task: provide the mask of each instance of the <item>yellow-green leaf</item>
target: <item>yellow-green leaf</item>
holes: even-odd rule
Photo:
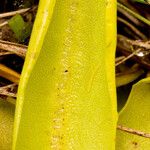
[[[17,38],[20,42],[24,42],[25,39],[30,36],[32,28],[32,24],[24,21],[22,16],[18,14],[14,16],[10,19],[8,23],[11,29],[14,33],[15,34],[15,38]]]
[[[142,80],[135,85],[133,87],[127,103],[121,112],[120,111],[118,125],[120,125],[124,127],[126,129],[130,131],[130,133],[128,133],[122,130],[118,130],[117,133],[117,137],[116,150],[135,150],[133,149],[140,150],[148,150],[150,146],[150,139],[146,137],[146,134],[150,134],[150,78],[147,78]],[[139,136],[138,132],[139,133],[141,133],[145,134],[145,137]]]
[[[129,67],[126,71],[119,73],[116,74],[116,86],[118,87],[128,84],[132,82],[141,76],[144,72],[141,68],[140,69],[138,65],[136,65],[132,67],[129,69]]]
[[[115,139],[117,115],[115,88],[115,71],[114,66],[116,35],[116,2],[113,0],[105,1],[107,0],[95,0],[91,1],[87,0],[63,0],[65,1],[57,0],[45,0],[41,0],[32,35],[20,83],[16,109],[13,148],[13,150],[54,150],[58,149],[67,150],[115,150]]]
[[[13,125],[14,117],[15,105],[12,104],[4,100],[0,99],[0,150],[11,150],[12,144],[12,139]]]

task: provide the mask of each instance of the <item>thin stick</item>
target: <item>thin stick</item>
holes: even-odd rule
[[[0,24],[0,28],[1,28],[9,23],[7,22],[9,21],[4,21],[4,22]]]
[[[14,88],[17,84],[15,83],[7,85],[6,86],[0,87],[2,89]]]
[[[9,55],[14,53],[11,52],[0,52],[0,56],[4,56]]]
[[[8,92],[8,89],[14,88],[16,85],[17,84],[12,84],[2,87],[0,87],[0,95],[8,96],[12,97],[16,97],[16,94],[12,92]]]
[[[29,8],[24,8],[26,9],[22,9],[15,11],[5,13],[1,13],[0,16],[0,20],[2,18],[9,17],[13,16],[17,14],[21,14],[26,12],[31,9]]]
[[[11,93],[7,91],[1,90],[0,88],[0,95],[2,95],[12,97],[16,98],[17,97],[15,93]]]
[[[132,53],[120,61],[115,64],[115,66],[117,66],[123,63],[134,56],[134,55],[140,51],[142,50],[140,49],[135,50],[133,53]]]
[[[23,57],[25,57],[27,49],[27,46],[23,45],[10,42],[0,40],[0,49],[3,50],[7,51],[12,52],[17,55]]]
[[[129,133],[143,137],[148,138],[150,138],[150,133],[146,133],[138,130],[133,129],[120,125],[118,125],[117,128],[119,130],[124,131],[128,133]]]
[[[125,16],[132,22],[137,25],[141,26],[142,24],[140,21],[129,13],[127,11],[120,7],[117,8],[118,12],[119,12],[121,13]]]
[[[120,57],[116,57],[115,61],[116,63],[119,62],[125,58],[125,56],[118,56]]]
[[[123,23],[127,26],[141,38],[141,39],[146,40],[147,40],[147,37],[134,26],[125,20],[119,17],[118,16],[117,20]]]
[[[133,45],[138,46],[144,48],[148,50],[150,50],[150,42],[149,44],[150,41],[148,41],[144,42],[140,40],[133,40],[135,41],[131,40],[126,40]]]
[[[0,76],[11,81],[15,83],[19,83],[20,78],[20,74],[19,73],[15,71],[10,68],[9,68],[2,64],[0,64]]]
[[[119,7],[125,10],[134,16],[141,21],[150,26],[150,21],[149,20],[134,12],[125,6],[118,2],[117,5]]]
[[[118,42],[117,46],[117,50],[123,54],[123,55],[127,56],[133,52],[133,47],[136,51],[136,49],[141,49],[141,51],[144,55],[144,56],[148,54],[149,54],[150,50],[150,49],[146,49],[149,47],[150,41],[148,41],[147,40],[146,45],[142,43],[142,45],[140,44],[142,41],[134,43],[134,41],[129,39],[126,37],[122,35],[117,35],[117,42],[118,40],[117,44]],[[140,64],[145,68],[149,70],[150,70],[150,64],[144,59],[138,58],[140,57],[142,57],[138,55],[140,54],[137,55],[136,53],[136,56],[133,57],[134,61],[135,61]],[[138,46],[139,47],[134,47],[134,46]]]

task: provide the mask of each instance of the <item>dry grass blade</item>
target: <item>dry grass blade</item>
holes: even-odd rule
[[[16,86],[18,85],[14,84],[12,84],[2,87],[0,87],[0,95],[12,97],[16,97],[16,92],[15,94]]]
[[[5,13],[1,13],[0,16],[0,20],[2,18],[9,17],[13,16],[17,14],[21,14],[26,12],[30,10],[30,8],[24,8],[26,9],[22,9],[15,11]]]
[[[125,19],[118,17],[117,20],[121,22],[127,26],[136,34],[142,39],[145,40],[147,40],[147,37],[134,26],[130,23],[125,20]]]
[[[116,57],[115,62],[116,63],[120,62],[121,60],[125,59],[125,56],[118,56],[120,57]]]
[[[142,50],[140,49],[138,49],[136,50],[126,57],[120,61],[115,64],[116,67],[121,64],[125,62],[126,61],[131,58],[139,52]]]
[[[0,64],[0,76],[11,81],[15,83],[19,83],[20,78],[20,74],[13,70],[9,68],[2,64]]]
[[[118,12],[120,12],[122,14],[132,22],[137,25],[140,26],[142,26],[142,23],[136,18],[129,13],[127,11],[120,7],[117,7]]]
[[[2,51],[0,49],[0,56],[4,56],[8,55],[13,54],[12,52]]]
[[[9,23],[7,22],[9,21],[5,21],[0,24],[0,28],[1,28]]]
[[[122,4],[118,2],[117,4],[118,8],[124,9],[126,11],[124,12],[130,13],[133,17],[134,15],[134,18],[138,19],[142,22],[150,26],[150,20],[147,19],[135,12],[131,10]]]
[[[148,41],[145,42],[140,40],[134,40],[136,41],[127,38],[127,37],[118,34],[117,39],[117,50],[120,54],[121,53],[127,57],[130,56],[129,58],[133,58],[131,59],[138,63],[143,67],[146,69],[150,70],[150,61],[148,57],[149,57],[150,51],[150,42]],[[123,62],[118,62],[120,63],[115,66],[117,66],[121,63],[123,63],[127,59],[123,60]],[[133,54],[132,53],[136,52],[137,53]]]
[[[133,41],[131,40],[126,40],[134,46],[137,46],[147,49],[147,51],[150,51],[150,41],[142,42],[144,41],[138,40]]]
[[[0,40],[0,49],[3,50],[8,51],[17,55],[21,57],[25,57],[27,49],[27,46],[23,45],[10,42]]]
[[[129,133],[140,136],[147,138],[150,138],[150,133],[146,133],[138,130],[133,129],[120,125],[118,125],[117,128],[119,130],[124,131],[128,133]]]

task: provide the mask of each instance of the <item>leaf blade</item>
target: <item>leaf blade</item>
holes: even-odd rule
[[[110,90],[115,91],[115,89],[107,83],[109,79],[114,86],[115,82],[115,77],[113,73],[110,79],[107,75],[108,71],[105,67],[107,50],[105,46],[106,42],[105,23],[105,13],[106,9],[105,0],[101,2],[93,1],[68,1],[66,0],[62,3],[61,1],[57,1],[55,7],[52,22],[48,21],[52,18],[48,15],[45,25],[46,23],[46,29],[44,29],[39,33],[40,37],[37,36],[37,32],[40,27],[38,23],[43,21],[43,18],[40,16],[36,23],[31,42],[22,77],[18,97],[15,127],[13,150],[28,149],[39,149],[46,150],[58,148],[67,149],[110,149],[114,149],[115,142],[114,142],[116,126],[116,106],[115,93],[110,96]],[[49,11],[45,7],[43,2],[39,11]],[[115,48],[115,43],[111,48],[114,54]],[[114,57],[111,57],[110,61],[114,61]],[[111,27],[115,30],[115,26]],[[95,25],[93,28],[93,22]]]
[[[142,80],[135,85],[134,85],[131,93],[129,97],[128,101],[126,105],[120,113],[119,118],[118,124],[130,128],[134,130],[141,131],[146,133],[150,133],[150,131],[149,120],[150,120],[149,116],[150,100],[149,102],[150,96],[149,92],[150,88],[150,79],[148,78]],[[137,149],[141,150],[142,149],[148,149],[150,145],[150,143],[149,139],[135,135],[124,132],[119,130],[118,132],[117,130],[117,142],[116,149],[118,150],[131,149],[131,150],[136,148]]]

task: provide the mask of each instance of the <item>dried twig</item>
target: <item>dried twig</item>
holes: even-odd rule
[[[27,49],[27,46],[15,43],[4,41],[0,40],[0,49],[3,50],[11,52],[19,56],[24,57],[25,57]]]
[[[12,52],[0,51],[0,56],[4,56],[8,55],[13,54]]]
[[[128,133],[129,133],[143,137],[148,138],[150,138],[150,133],[146,133],[141,131],[130,128],[120,125],[118,125],[117,128],[119,130],[124,131]]]
[[[5,21],[0,24],[0,28],[1,28],[9,23],[7,22],[9,21]]]
[[[131,10],[125,6],[118,2],[117,5],[119,8],[123,9],[127,12],[130,13],[130,14],[144,23],[150,26],[150,20],[149,20],[138,14]]]
[[[118,12],[120,12],[122,14],[135,24],[141,26],[142,26],[142,23],[136,18],[129,13],[127,11],[120,7],[117,7]]]
[[[15,94],[14,90],[16,86],[16,84],[12,84],[2,87],[0,87],[0,95],[14,97],[16,97],[16,92]]]
[[[26,9],[22,9],[15,11],[5,13],[1,13],[0,16],[0,20],[2,18],[9,17],[13,16],[17,14],[21,14],[26,12],[30,10],[30,8],[24,8]]]
[[[124,5],[135,12],[139,13],[137,12],[139,12],[138,9],[136,9],[135,5],[132,4],[131,1],[125,0],[119,0],[116,2],[118,2]]]
[[[125,58],[125,56],[120,56],[115,58],[115,63],[119,62]]]
[[[142,39],[145,40],[147,40],[147,37],[134,26],[122,18],[118,17],[117,16],[117,20],[121,22],[127,26],[135,33]]]
[[[117,41],[117,50],[123,54],[124,55],[128,57],[131,54],[138,49],[139,51],[139,52],[132,56],[132,59],[137,62],[145,68],[149,70],[150,70],[150,63],[148,59],[145,59],[145,56],[148,56],[150,52],[149,45],[150,44],[149,41],[145,42],[137,40],[138,41],[131,40],[126,37],[122,35],[119,35],[118,33],[117,39],[118,43]],[[141,57],[140,55],[142,55],[140,54],[145,55]]]
[[[150,41],[142,42],[144,41],[139,40],[135,40],[135,41],[127,39],[127,41],[133,45],[134,46],[138,46],[144,48],[148,50],[150,50]]]

